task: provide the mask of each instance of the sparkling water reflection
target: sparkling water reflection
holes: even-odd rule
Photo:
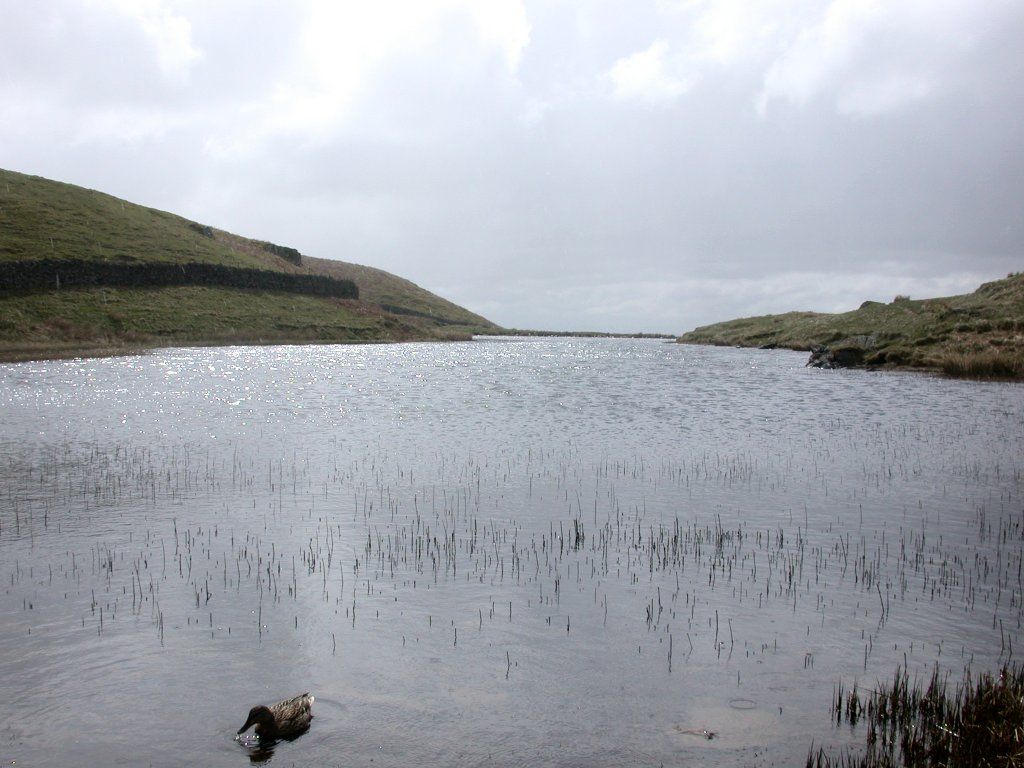
[[[409,765],[789,765],[802,760],[811,744],[855,742],[859,734],[832,727],[828,711],[835,683],[889,678],[899,662],[922,674],[938,663],[955,674],[995,667],[1020,646],[1024,390],[1015,385],[964,383],[920,376],[806,370],[800,353],[676,346],[652,340],[492,339],[441,345],[171,349],[141,357],[0,365],[0,610],[0,758],[20,764],[239,765],[250,756],[232,737],[251,705],[311,690],[318,696],[311,731],[273,751],[274,763]]]

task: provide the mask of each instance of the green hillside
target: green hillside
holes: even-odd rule
[[[858,366],[939,370],[952,375],[1016,377],[1024,376],[1024,274],[1018,273],[983,285],[971,294],[920,300],[898,297],[889,304],[867,301],[858,310],[836,314],[800,312],[744,318],[701,327],[678,337],[681,343],[739,346],[780,347],[814,352],[809,364],[831,367]]]
[[[337,278],[352,280],[359,286],[361,299],[372,302],[393,313],[409,318],[420,318],[434,321],[441,325],[451,325],[483,330],[500,330],[494,324],[462,307],[438,296],[405,279],[376,268],[328,259],[304,258],[304,262],[311,270]]]
[[[232,266],[296,272],[302,269],[262,248],[240,248],[234,237],[175,215],[131,203],[97,191],[0,169],[0,261],[52,258],[136,262],[152,261],[181,263],[199,261]]]
[[[373,268],[301,255],[294,248],[242,237],[173,214],[141,206],[93,190],[0,169],[0,360],[186,343],[339,342],[466,338],[475,330],[494,329],[494,324],[401,278]],[[297,289],[269,290],[208,285],[146,285],[153,272],[179,272],[183,274],[207,271],[262,278],[257,283],[307,284],[353,280],[359,290],[359,298],[334,298]],[[57,266],[53,282],[29,287],[10,276]],[[121,283],[109,282],[113,273]]]

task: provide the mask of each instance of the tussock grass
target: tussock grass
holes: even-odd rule
[[[863,364],[869,367],[916,368],[941,371],[953,376],[1017,378],[1024,376],[1024,332],[1024,274],[1014,273],[1003,279],[984,284],[973,293],[936,299],[915,300],[904,297],[887,304],[867,300],[857,310],[836,314],[794,312],[733,320],[698,328],[678,338],[681,343],[745,346],[783,347],[802,351],[822,346],[832,349],[855,346],[861,349]]]
[[[947,678],[935,669],[927,685],[910,680],[906,671],[898,669],[892,683],[860,696],[855,689],[845,696],[838,691],[833,707],[837,722],[847,721],[854,726],[862,717],[867,721],[866,749],[863,754],[843,753],[835,756],[821,749],[808,755],[806,768],[968,768],[1016,768],[1024,765],[1024,668],[1006,666],[996,675],[986,673],[973,680],[968,673],[954,691],[950,691]]]
[[[1016,352],[1005,352],[1001,350],[990,350],[981,352],[957,354],[948,354],[940,358],[939,364],[943,373],[949,376],[967,378],[1019,378],[1024,376],[1024,353]]]

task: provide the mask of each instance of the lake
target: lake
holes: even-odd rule
[[[801,766],[811,746],[861,743],[861,731],[834,725],[830,710],[836,688],[890,681],[898,665],[925,679],[936,664],[952,677],[994,669],[1021,654],[1024,451],[1024,387],[905,374],[805,369],[805,353],[682,346],[656,340],[495,338],[445,344],[167,349],[136,357],[0,365],[0,758],[4,765],[301,765]],[[317,696],[310,732],[267,750],[232,738],[251,707],[308,691]]]

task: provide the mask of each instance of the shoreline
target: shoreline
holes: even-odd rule
[[[109,344],[98,345],[86,344],[22,346],[0,347],[0,364],[6,364],[80,358],[128,357],[144,355],[159,349],[177,349],[195,347],[276,346],[307,346],[314,345],[337,346],[357,346],[373,344],[389,344],[472,341],[472,337],[425,337],[419,338],[392,338],[345,340],[341,341],[309,339],[262,339],[246,340],[238,339],[221,341],[211,340],[167,340],[152,344],[133,344],[121,346]]]
[[[132,357],[144,355],[156,350],[196,347],[274,346],[305,346],[314,345],[345,346],[375,344],[391,344],[474,341],[474,337],[569,338],[659,339],[682,345],[742,349],[782,350],[796,352],[814,352],[802,347],[778,345],[769,348],[750,345],[689,341],[661,334],[621,334],[593,332],[509,332],[505,333],[477,333],[464,336],[335,340],[299,339],[163,340],[150,344],[111,344],[69,343],[9,345],[0,345],[0,365],[82,358]],[[947,372],[941,366],[886,365],[852,365],[812,366],[809,361],[806,367],[817,367],[827,370],[854,370],[875,373],[913,374],[984,383],[1024,383],[1024,378],[1012,376],[959,374]]]
[[[826,365],[820,365],[813,363],[816,353],[815,349],[804,346],[790,346],[779,344],[770,346],[736,343],[717,343],[709,341],[694,341],[677,338],[674,343],[689,346],[700,346],[720,348],[729,347],[736,349],[780,350],[809,353],[810,357],[804,367],[813,367],[825,370],[850,370],[877,373],[899,373],[925,375],[954,380],[999,383],[1024,383],[1024,376],[1000,375],[983,373],[953,372],[944,369],[943,365],[937,363],[933,365],[914,365],[889,363],[877,364],[846,364],[838,363]]]

